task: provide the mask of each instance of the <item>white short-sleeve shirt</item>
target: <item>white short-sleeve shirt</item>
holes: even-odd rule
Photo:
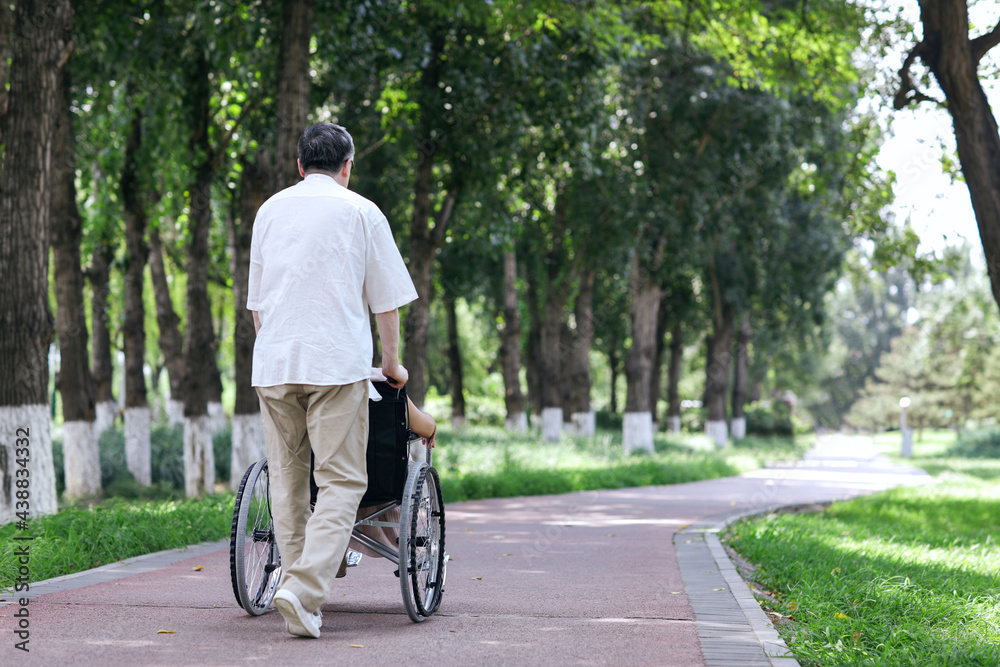
[[[259,312],[261,327],[253,350],[252,386],[272,386],[283,384],[343,385],[367,379],[371,371],[372,345],[369,312],[389,312],[418,298],[385,216],[372,202],[338,184],[333,178],[322,174],[309,174],[303,181],[272,196],[260,207],[253,226],[247,308]]]

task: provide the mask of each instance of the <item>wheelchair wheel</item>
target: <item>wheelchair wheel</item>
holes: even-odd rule
[[[242,480],[236,498],[231,534],[230,549],[231,575],[234,593],[239,604],[250,614],[255,616],[264,613],[271,602],[276,591],[281,572],[280,558],[273,531],[273,523],[270,504],[268,469],[266,459],[262,459],[249,467]]]
[[[445,515],[440,484],[436,470],[425,463],[412,464],[406,483],[401,509],[399,545],[400,549],[400,582],[404,605],[409,616],[415,622],[421,622],[438,609],[443,593],[446,561],[445,546]]]

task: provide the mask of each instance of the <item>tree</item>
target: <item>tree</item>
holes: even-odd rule
[[[63,449],[66,498],[74,499],[101,495],[101,478],[97,435],[94,431],[95,411],[95,391],[88,358],[88,339],[84,301],[84,280],[81,264],[82,221],[76,201],[73,117],[70,107],[70,84],[68,71],[64,68],[60,77],[58,111],[53,148],[53,190],[51,220],[51,235],[57,306],[56,326],[60,353],[60,367],[57,377],[57,386],[62,397],[63,427]]]
[[[135,99],[135,86],[128,84],[126,98],[133,108],[126,141],[125,159],[120,181],[121,196],[124,207],[126,250],[124,261],[124,314],[123,333],[125,357],[125,453],[127,467],[139,484],[150,485],[152,480],[151,460],[151,416],[148,404],[145,374],[145,336],[144,276],[149,250],[145,238],[147,223],[146,203],[139,175],[140,154],[143,134],[143,116],[140,102]]]
[[[71,53],[70,22],[71,10],[68,0],[53,2],[27,0],[16,2],[11,24],[10,94],[0,124],[0,136],[5,143],[0,170],[0,253],[0,343],[0,431],[4,485],[0,492],[0,520],[14,519],[16,512],[24,512],[20,518],[54,513],[57,509],[48,402],[48,353],[54,327],[48,301],[48,266],[50,203],[53,192],[52,148],[58,110],[60,72]],[[0,13],[7,13],[9,5],[2,5]]]
[[[935,100],[923,92],[913,80],[911,70],[918,57],[933,74],[945,97],[945,104],[952,119],[963,176],[969,191],[979,230],[995,302],[1000,306],[1000,136],[997,124],[979,78],[978,70],[985,55],[1000,42],[1000,22],[985,34],[970,39],[967,0],[920,0],[920,17],[924,36],[908,53],[900,70],[900,87],[894,98],[894,107],[899,110],[910,104]]]
[[[505,390],[506,425],[507,430],[520,433],[527,431],[527,415],[525,409],[525,398],[521,389],[520,375],[521,363],[520,358],[521,328],[517,297],[517,256],[515,250],[511,249],[503,252],[502,312],[501,347],[501,364]]]

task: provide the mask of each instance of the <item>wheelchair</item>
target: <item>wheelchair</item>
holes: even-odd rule
[[[410,433],[405,390],[392,388],[388,383],[374,382],[382,400],[369,402],[369,436],[366,455],[369,480],[360,508],[368,508],[368,515],[356,521],[352,532],[351,547],[360,546],[396,564],[404,607],[412,622],[422,622],[439,608],[444,590],[448,557],[445,551],[445,511],[438,473],[431,464],[431,452],[425,440]],[[253,617],[262,614],[268,609],[276,592],[281,573],[281,559],[273,530],[267,459],[263,458],[251,465],[244,474],[236,496],[230,542],[231,576],[234,594],[241,607]],[[381,520],[397,508],[400,516],[398,523]],[[372,535],[390,535],[395,531],[398,536],[394,543]],[[318,490],[311,479],[313,503]]]

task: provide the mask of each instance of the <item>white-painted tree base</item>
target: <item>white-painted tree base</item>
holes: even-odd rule
[[[248,467],[265,456],[266,452],[262,419],[260,412],[251,414],[235,414],[232,419],[232,439],[230,485],[231,490],[237,491],[242,478]]]
[[[222,402],[209,402],[207,406],[208,414],[210,421],[211,434],[214,434],[225,430],[228,425],[227,417]]]
[[[505,427],[508,432],[517,433],[527,433],[528,429],[528,421],[527,414],[524,412],[509,414],[505,422]]]
[[[451,422],[452,428],[457,430],[463,428],[467,423],[467,418],[459,416],[451,416]]]
[[[95,441],[99,441],[100,436],[108,429],[113,428],[115,420],[118,414],[118,405],[113,401],[105,401],[95,404],[95,420],[93,424],[93,432]]]
[[[592,410],[587,412],[573,413],[571,417],[574,435],[587,438],[593,438],[596,434],[596,412]]]
[[[24,511],[24,506],[17,508],[16,502],[27,502],[28,519],[54,513],[58,510],[50,428],[50,413],[48,404],[0,407],[0,447],[7,465],[3,471],[3,477],[10,481],[0,489],[0,524],[18,519],[15,512]],[[26,462],[27,474],[17,475],[21,462]],[[17,481],[25,479],[29,481],[18,486]]]
[[[746,436],[746,417],[734,417],[731,421],[731,435],[734,440],[743,440]]]
[[[170,427],[183,425],[184,421],[184,402],[171,398],[166,401],[165,411],[168,424]]]
[[[86,421],[74,421],[63,423],[63,449],[65,492],[65,497],[70,500],[99,496],[101,492],[101,475],[98,444],[94,434],[94,422]]]
[[[668,432],[679,433],[682,425],[680,416],[675,415],[673,416],[667,416],[667,426]]]
[[[151,485],[151,410],[147,407],[125,408],[124,419],[126,467],[133,476],[138,484],[145,486]]]
[[[198,417],[185,417],[184,422],[184,429],[183,450],[185,474],[185,495],[190,498],[198,496],[204,491],[210,493],[214,491],[215,475],[215,469],[210,417],[206,415]]]
[[[728,428],[725,420],[715,420],[706,422],[706,433],[710,439],[714,441],[717,447],[721,449],[727,444],[728,438]]]
[[[543,439],[547,442],[558,442],[561,438],[563,421],[563,412],[561,408],[553,407],[543,408],[541,415]]]
[[[625,412],[623,419],[623,438],[624,450],[626,454],[636,451],[645,451],[650,453],[654,452],[653,439],[653,427],[652,412]]]

